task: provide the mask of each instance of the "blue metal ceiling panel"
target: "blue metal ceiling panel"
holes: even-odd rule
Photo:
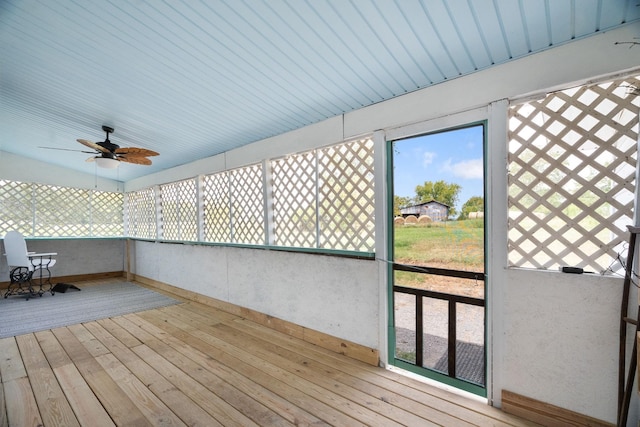
[[[83,163],[85,155],[39,149],[43,145],[78,150],[76,138],[102,141],[102,123],[117,128],[111,139],[122,146],[140,146],[161,152],[150,168],[127,164],[118,173],[118,179],[124,180],[210,156],[475,71],[629,22],[640,20],[640,8],[634,0],[232,0],[151,2],[147,1],[112,2],[6,0],[0,3],[0,43],[3,47],[0,80],[0,150],[92,172],[94,166]]]
[[[468,0],[469,10],[474,17],[474,22],[479,32],[485,49],[491,61],[490,65],[504,62],[508,60],[512,57],[499,13],[495,3],[487,3],[479,5],[472,1]]]
[[[483,34],[475,13],[472,7],[466,8],[459,8],[453,9],[449,3],[445,2],[444,4],[447,10],[447,14],[452,23],[466,53],[469,57],[472,65],[472,71],[489,67],[493,63],[488,46],[487,41]]]
[[[369,25],[359,36],[364,41],[370,40],[374,42],[366,44],[370,57],[378,57],[377,61],[383,66],[388,76],[392,76],[398,81],[398,88],[393,92],[397,95],[419,88],[427,78],[413,54],[408,43],[412,35],[404,22],[404,17],[395,9],[382,12],[380,7],[374,2],[363,2],[357,12],[357,18]],[[404,25],[396,25],[400,22]]]
[[[550,15],[549,8],[549,1],[538,0],[536,1],[520,1],[519,6],[523,31],[527,40],[527,46],[529,51],[538,51],[546,48],[551,45],[552,34],[551,24],[549,19]],[[540,23],[545,23],[545,25],[540,25]]]
[[[575,2],[567,1],[556,1],[552,0],[546,2],[546,7],[548,11],[547,21],[547,25],[551,34],[550,41],[553,46],[567,40],[571,40],[574,35],[571,23],[571,18],[574,14],[575,8]]]
[[[462,75],[477,70],[476,66],[473,62],[470,53],[470,47],[464,44],[458,29],[455,24],[455,20],[458,14],[449,7],[445,1],[437,1],[435,2],[429,2],[429,7],[425,8],[429,17],[429,21],[437,31],[440,42],[444,47],[448,56],[455,68],[457,74]]]
[[[507,45],[510,54],[509,59],[520,57],[530,53],[531,49],[528,34],[528,29],[524,24],[521,6],[518,1],[500,1],[497,5],[496,9],[498,13],[500,25],[503,30],[503,37]]]
[[[599,12],[602,6],[600,0],[585,0],[580,2],[575,6],[580,9],[580,13],[574,13],[574,33],[575,37],[581,37],[594,31],[594,29],[599,30],[600,28],[600,23],[598,18],[600,14]]]
[[[427,74],[429,77],[428,81],[433,83],[442,81],[451,76],[457,75],[457,70],[437,30],[432,25],[432,17],[427,12],[423,5],[415,2],[406,4],[401,2],[400,8],[412,29],[417,35],[420,42],[420,47],[414,52],[422,63],[422,58],[426,57],[429,68]]]

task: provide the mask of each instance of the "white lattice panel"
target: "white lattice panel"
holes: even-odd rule
[[[27,236],[31,236],[33,232],[33,185],[28,183],[0,180],[0,236],[4,236],[9,231],[15,230]]]
[[[91,201],[91,236],[112,237],[122,236],[124,234],[123,227],[123,194],[121,193],[98,191],[93,191]]]
[[[229,172],[224,172],[216,174],[205,176],[203,182],[204,236],[204,240],[210,242],[231,242],[231,227],[230,206],[229,183]]]
[[[197,189],[195,179],[171,183],[161,186],[161,198],[162,232],[163,240],[198,241],[197,230]]]
[[[60,187],[34,184],[35,204],[35,225],[34,236],[41,237],[57,237],[90,236],[91,219],[90,198],[90,190],[64,187]]]
[[[264,201],[262,170],[262,165],[259,164],[230,171],[230,186],[232,225],[232,241],[236,243],[259,244],[265,244]]]
[[[0,180],[0,235],[4,235],[7,231],[16,230],[27,236],[50,237],[82,237],[123,236],[122,214],[123,210],[123,197],[122,193],[100,191]]]
[[[282,246],[303,247],[317,247],[317,208],[316,203],[317,199],[316,178],[317,169],[316,160],[316,152],[314,151],[276,160],[271,163],[273,187],[274,244]]]
[[[251,244],[269,244],[266,230],[273,230],[271,243],[282,246],[303,247],[317,247],[341,250],[374,251],[374,210],[373,143],[371,139],[364,139],[272,161],[266,189],[262,163],[202,177],[201,199],[202,207],[202,239],[208,242]],[[182,220],[194,222],[188,232],[197,238],[198,204],[197,180],[189,180],[189,189],[180,188],[181,182],[161,186],[162,240],[184,240]],[[136,197],[128,198],[128,212],[129,235],[143,238],[145,224],[156,224],[153,194],[150,188],[148,193],[138,191]],[[265,210],[266,194],[274,214],[267,216]],[[182,209],[187,204],[192,211]],[[268,219],[273,217],[273,225]],[[186,198],[181,199],[183,192]]]
[[[156,204],[155,196],[153,188],[149,188],[138,191],[127,193],[127,200],[128,236],[133,237],[152,239],[157,239]]]
[[[373,251],[375,247],[374,188],[374,163],[373,142],[371,138],[367,138],[321,149],[318,156],[320,239],[320,247],[325,248],[360,251]]]
[[[635,173],[637,162],[638,114],[638,97],[630,93],[629,86],[640,86],[638,77],[595,85],[579,87],[551,94],[541,100],[513,106],[509,110],[509,261],[510,266],[549,269],[565,265],[574,265],[598,271],[606,269],[621,250],[621,244],[628,239],[626,225],[631,224],[635,185]]]

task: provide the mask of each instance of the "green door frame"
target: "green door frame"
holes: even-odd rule
[[[396,358],[395,308],[394,293],[394,262],[395,258],[394,247],[395,236],[394,227],[393,202],[394,194],[393,141],[386,140],[387,177],[387,187],[392,191],[387,191],[387,226],[388,232],[387,250],[389,262],[387,263],[388,321],[388,364],[467,392],[487,398],[486,378],[483,386],[457,378],[453,378],[445,374],[420,366]],[[488,123],[487,119],[462,125],[431,132],[426,132],[424,135],[455,130],[479,125],[483,125],[483,164],[485,173],[487,168],[486,157]],[[484,308],[485,314],[484,336],[485,350],[485,379],[487,367],[486,330],[486,313],[487,309],[486,304]],[[484,232],[485,261],[485,273],[487,261],[486,256],[487,236]],[[486,201],[486,172],[483,179],[484,197]],[[486,231],[487,220],[485,215],[484,222],[484,228]],[[485,292],[487,290],[485,274]]]

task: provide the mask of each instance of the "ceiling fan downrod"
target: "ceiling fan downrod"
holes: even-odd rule
[[[102,130],[106,132],[106,136],[105,141],[96,143],[105,148],[111,152],[112,153],[117,149],[120,147],[116,144],[111,143],[109,139],[109,134],[114,132],[114,128],[104,125],[103,124],[102,129]]]

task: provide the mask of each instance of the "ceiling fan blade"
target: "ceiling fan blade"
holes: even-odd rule
[[[132,156],[130,157],[122,155],[117,155],[117,159],[124,162],[143,165],[150,165],[152,164],[151,160],[145,157],[139,156]]]
[[[69,149],[54,147],[47,147],[41,146],[37,148],[48,149],[66,151],[79,152],[91,154],[95,154],[96,153],[88,151],[80,150]]]
[[[83,139],[77,139],[78,142],[88,147],[96,150],[102,152],[108,153],[111,152],[107,149],[97,144],[87,140]]]
[[[146,157],[159,155],[159,153],[148,149],[136,147],[123,147],[115,150],[115,154],[125,154],[129,156],[142,156]]]

